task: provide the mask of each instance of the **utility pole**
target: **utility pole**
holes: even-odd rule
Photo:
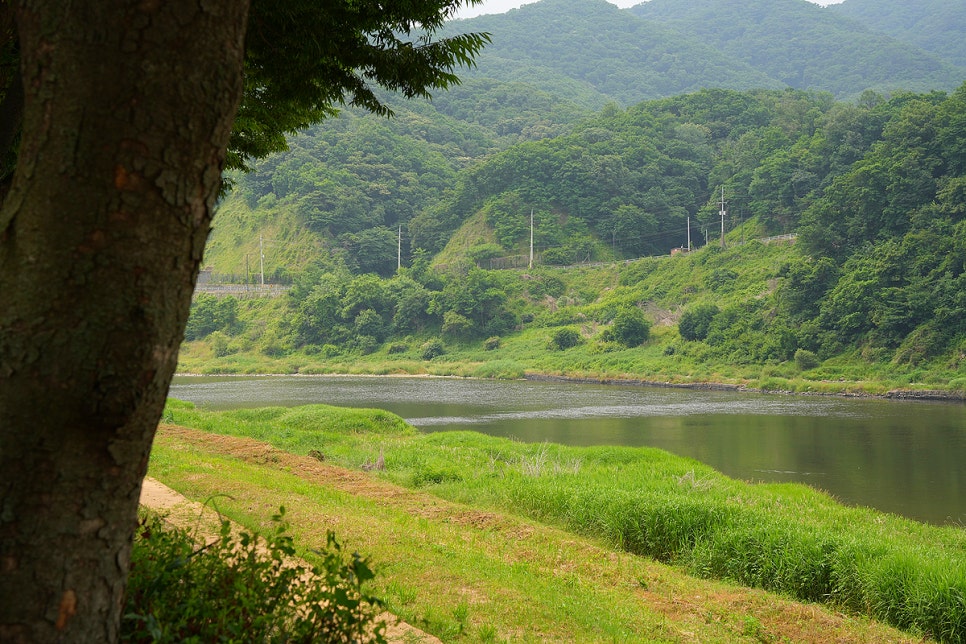
[[[530,238],[529,261],[529,269],[532,269],[533,265],[533,260],[534,252],[533,248],[534,232],[534,227],[533,210],[531,207],[530,220]]]
[[[743,226],[743,212],[741,208],[739,208],[739,215],[738,217],[739,221],[739,225],[741,232],[741,245],[743,246],[745,243],[745,230]]]
[[[726,214],[724,196],[724,188],[722,185],[721,190],[721,194],[720,209],[719,213],[721,217],[721,233],[720,244],[723,249],[725,246],[725,216]]]
[[[687,222],[687,248],[688,252],[691,252],[692,248],[691,242],[690,225],[690,218],[688,215]]]
[[[398,226],[397,249],[397,274],[401,269],[401,222]]]
[[[260,233],[259,241],[260,253],[260,279],[261,287],[264,287],[265,283],[264,276],[264,244],[262,235]]]
[[[245,256],[246,258],[246,280],[245,285],[246,283],[245,289],[246,291],[250,290],[250,274],[249,255],[247,252]]]

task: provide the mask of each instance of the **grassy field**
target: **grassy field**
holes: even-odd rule
[[[288,509],[301,545],[314,548],[330,527],[354,549],[371,554],[378,570],[379,592],[398,616],[444,639],[471,641],[902,641],[905,636],[865,619],[866,615],[901,628],[912,636],[955,642],[966,635],[966,531],[931,527],[876,512],[840,506],[826,496],[799,485],[752,485],[732,480],[699,463],[652,449],[584,448],[525,444],[468,433],[420,434],[389,413],[318,406],[211,412],[172,402],[164,420],[203,431],[162,429],[152,457],[151,474],[194,499],[213,497],[234,518],[255,528],[283,503]],[[363,472],[382,455],[386,469]]]

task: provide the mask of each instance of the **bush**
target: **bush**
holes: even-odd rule
[[[564,266],[574,263],[574,259],[573,252],[563,248],[556,247],[554,248],[550,248],[542,252],[542,259],[544,263],[549,265]]]
[[[581,336],[578,330],[572,327],[563,327],[557,329],[552,336],[549,345],[550,349],[561,350],[565,350],[578,345],[581,340]]]
[[[231,352],[229,345],[230,339],[223,331],[215,331],[208,336],[207,340],[211,347],[213,353],[215,357],[223,357],[229,355]]]
[[[794,359],[797,366],[803,371],[815,368],[819,366],[820,362],[817,355],[813,352],[805,349],[798,349],[794,355]]]
[[[380,341],[375,337],[367,335],[359,335],[352,339],[349,344],[352,348],[358,351],[363,355],[369,355],[377,351],[381,345]]]
[[[650,332],[650,325],[641,310],[635,307],[622,310],[615,317],[611,329],[613,339],[627,347],[638,347],[648,340]]]
[[[446,353],[444,344],[441,339],[435,338],[428,341],[421,346],[421,356],[423,360],[431,360]]]
[[[498,349],[501,345],[501,338],[498,336],[493,336],[484,340],[484,348],[486,351],[490,351]]]
[[[389,345],[387,349],[387,353],[391,355],[396,354],[405,353],[409,348],[408,344],[404,342],[394,342]]]
[[[325,358],[332,358],[340,355],[342,352],[341,348],[335,345],[331,344],[325,344],[320,347],[318,354]]]
[[[367,561],[356,554],[346,557],[332,532],[328,532],[328,546],[320,553],[321,564],[310,569],[294,561],[295,550],[281,510],[274,518],[276,525],[274,532],[265,537],[245,532],[233,535],[228,521],[223,522],[218,540],[206,546],[183,529],[166,526],[157,515],[143,520],[136,534],[121,629],[122,642],[241,641],[276,642],[294,641],[347,642],[366,641],[385,642],[385,623],[375,621],[383,602],[363,591],[362,586],[374,577]]]
[[[713,305],[704,304],[685,311],[679,321],[679,333],[684,340],[691,341],[704,340],[707,336],[712,322],[719,311],[718,307]]]
[[[474,330],[474,325],[472,321],[466,317],[454,311],[445,311],[443,321],[442,332],[444,336],[457,339],[470,337]]]

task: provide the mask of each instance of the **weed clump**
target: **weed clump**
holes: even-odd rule
[[[375,621],[383,602],[363,591],[363,585],[374,577],[367,560],[356,554],[347,556],[331,531],[328,535],[326,550],[316,553],[322,562],[310,569],[294,561],[295,550],[291,536],[287,536],[283,508],[273,518],[276,527],[267,537],[244,531],[233,535],[228,521],[222,522],[219,538],[204,546],[188,531],[165,524],[156,514],[143,519],[136,534],[120,635],[123,642],[241,641],[274,642],[385,642],[385,623]]]

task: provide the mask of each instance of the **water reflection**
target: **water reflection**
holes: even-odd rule
[[[803,482],[828,491],[844,502],[865,505],[935,523],[966,524],[966,478],[960,472],[966,457],[966,405],[954,404],[764,395],[636,387],[580,385],[565,383],[483,381],[456,379],[344,377],[267,377],[259,378],[176,378],[170,395],[212,408],[321,403],[359,407],[376,407],[395,412],[426,431],[465,429],[531,442],[547,441],[575,445],[653,446],[707,463],[731,476],[754,481]]]

